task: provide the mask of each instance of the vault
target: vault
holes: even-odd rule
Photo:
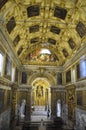
[[[82,0],[57,0],[52,0],[54,1],[48,0],[20,0],[1,0],[0,3],[0,22],[4,32],[7,37],[8,35],[9,43],[9,44],[13,49],[16,56],[20,61],[22,66],[23,65],[30,65],[30,64],[34,65],[38,64],[38,60],[30,61],[29,58],[27,59],[28,55],[31,55],[35,50],[43,48],[48,49],[49,49],[56,58],[54,58],[53,63],[50,61],[44,61],[39,63],[39,64],[44,65],[50,65],[61,66],[65,64],[74,54],[76,52],[77,52],[80,47],[84,44],[83,41],[85,42],[86,36],[86,0],[80,1]],[[55,60],[58,59],[57,61]]]

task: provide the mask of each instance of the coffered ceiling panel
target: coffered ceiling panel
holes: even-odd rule
[[[62,65],[72,57],[75,52],[85,43],[86,35],[86,0],[80,1],[82,0],[1,0],[0,3],[0,22],[3,29],[8,37],[9,41],[9,45],[12,46],[16,55],[20,61],[22,65],[39,64],[40,65],[53,65],[60,66]]]

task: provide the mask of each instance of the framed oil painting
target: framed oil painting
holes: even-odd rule
[[[15,82],[18,82],[18,69],[16,67],[15,76]]]
[[[6,59],[6,64],[5,71],[5,75],[6,77],[10,77],[11,78],[12,65],[12,64],[11,60],[9,56],[7,56]]]
[[[5,90],[1,89],[0,90],[0,113],[3,111],[4,107],[4,94]]]
[[[77,73],[76,71],[77,75],[77,79],[80,79],[80,64],[77,64],[76,69]]]
[[[7,107],[11,106],[10,105],[11,99],[11,91],[9,90],[7,90]]]
[[[62,73],[58,73],[57,76],[57,84],[60,85],[62,84]]]
[[[27,76],[26,72],[22,72],[22,82],[23,84],[27,83]]]
[[[71,81],[71,70],[70,70],[66,72],[66,83],[72,82]]]
[[[81,91],[77,91],[76,94],[77,101],[77,105],[82,106],[83,106],[83,92]]]

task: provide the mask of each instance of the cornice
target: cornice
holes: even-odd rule
[[[11,82],[10,86],[13,88],[18,88],[20,86],[15,82]]]
[[[82,81],[75,82],[74,85],[76,86],[76,90],[86,90],[86,80],[80,80]]]
[[[53,70],[57,72],[62,72],[63,71],[63,67],[61,66],[57,67],[59,66],[49,66],[37,65],[23,65],[21,66],[22,70],[24,69],[26,71],[30,70],[28,69],[32,70],[36,70],[36,71],[40,69],[41,68],[45,68],[47,70],[45,71],[50,70],[52,71]]]
[[[63,67],[64,69],[64,70],[73,64],[79,61],[80,57],[83,57],[81,56],[85,55],[86,51],[86,44],[85,44],[73,55],[75,56],[71,57],[72,58],[68,60]]]
[[[68,89],[75,88],[77,90],[86,90],[86,80],[81,80],[79,81],[65,85],[66,91]]]
[[[11,86],[11,81],[3,77],[0,77],[0,84],[8,86]]]
[[[18,91],[31,91],[32,90],[32,86],[28,85],[25,85],[23,84],[19,86]]]
[[[65,86],[59,85],[55,87],[49,87],[51,88],[51,92],[54,91],[66,91]]]

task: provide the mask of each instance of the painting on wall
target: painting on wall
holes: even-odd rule
[[[29,54],[27,58],[26,59],[31,61],[42,62],[57,62],[58,60],[57,56],[53,54],[52,53],[50,50],[46,49],[40,49],[42,50],[38,49]]]
[[[15,27],[16,26],[16,22],[14,17],[11,17],[9,21],[7,22],[6,27],[9,34],[10,34]]]
[[[77,73],[77,79],[80,79],[80,64],[77,64],[76,68],[78,69],[76,69]]]
[[[78,91],[76,92],[77,100],[77,105],[82,106],[83,106],[83,98],[82,100],[83,96],[83,92],[82,91]]]
[[[11,96],[11,91],[9,89],[7,92],[7,107],[10,106]]]
[[[18,69],[16,67],[15,76],[15,82],[18,82]]]
[[[5,74],[7,76],[11,76],[11,74],[12,64],[9,56],[8,55],[6,59],[6,63]]]
[[[66,72],[66,83],[71,82],[71,70],[70,70]]]
[[[26,72],[22,72],[22,83],[27,83],[27,76]]]
[[[5,91],[1,89],[0,90],[0,111],[1,113],[4,108],[4,93]]]
[[[62,84],[62,73],[58,73],[57,78],[57,84],[60,85]]]
[[[84,35],[86,34],[86,27],[80,20],[76,27],[76,30],[81,38],[85,36]]]

